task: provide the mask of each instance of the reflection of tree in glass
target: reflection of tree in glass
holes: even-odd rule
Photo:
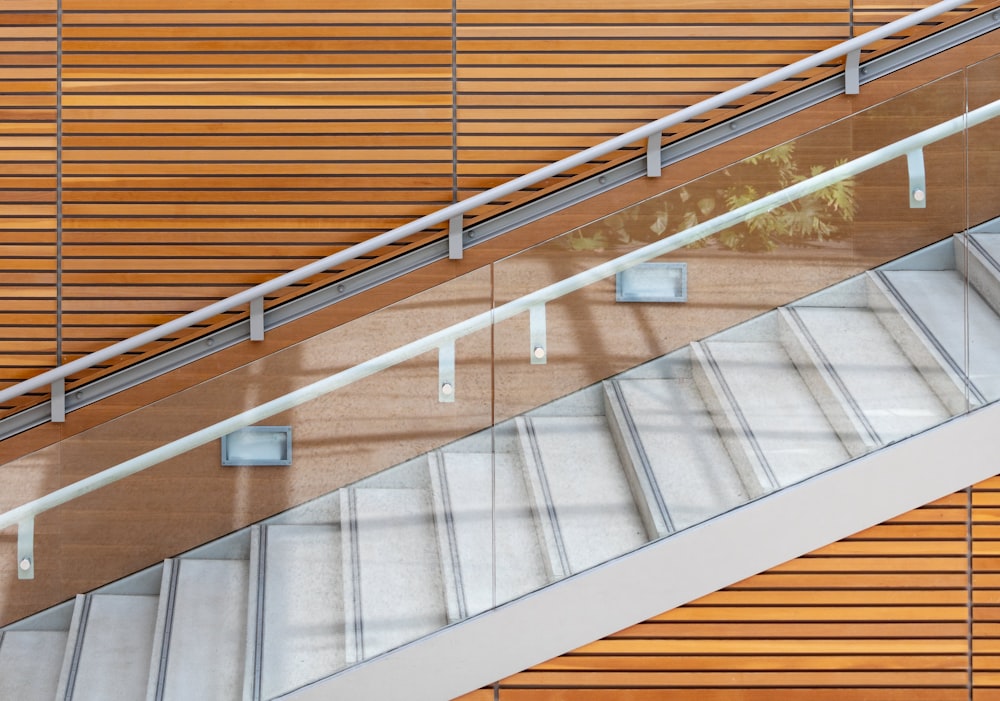
[[[684,230],[824,172],[824,166],[811,166],[805,173],[796,160],[794,143],[787,143],[733,165],[714,176],[695,182],[646,201],[586,226],[570,235],[566,241],[573,250],[601,250],[618,245],[634,245],[651,242]],[[770,251],[782,244],[793,245],[838,239],[842,225],[853,220],[857,210],[853,179],[847,178],[788,203],[751,217],[695,245],[717,244],[726,249],[742,251]]]

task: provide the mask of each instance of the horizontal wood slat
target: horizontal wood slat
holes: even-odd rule
[[[361,241],[838,42],[851,34],[850,4],[841,0],[704,0],[675,4],[646,0],[620,2],[493,0],[64,0],[58,25],[55,0],[7,0],[0,10],[0,239],[8,253],[0,259],[0,388],[243,288]],[[465,218],[469,224],[643,151],[638,142],[620,153],[539,184],[519,196],[482,208]],[[808,75],[677,129],[668,141],[813,79]],[[855,25],[903,15],[918,3],[886,4],[855,2]],[[442,235],[442,226],[358,261],[350,270],[362,269]],[[197,329],[122,358],[122,363],[161,352],[201,332]],[[347,267],[289,290],[284,298],[350,274]],[[214,329],[247,313],[235,310],[202,326]],[[41,393],[0,408],[0,416],[37,401]]]
[[[0,243],[0,388],[28,378],[58,363],[57,246],[56,146],[57,62],[56,52],[57,18],[55,1],[44,0],[4,2],[0,16]]]
[[[500,701],[527,699],[604,699],[614,701],[661,698],[804,700],[839,699],[967,699],[970,685],[970,566],[968,544],[973,522],[970,493],[962,492],[845,539],[877,543],[883,551],[863,556],[842,556],[836,543],[498,682]],[[964,554],[924,559],[925,542],[949,539],[964,548]],[[976,653],[993,654],[980,662],[984,672],[995,673],[1000,645],[976,639]],[[1000,632],[1000,624],[981,632]]]

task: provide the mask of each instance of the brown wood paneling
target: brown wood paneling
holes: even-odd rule
[[[97,349],[137,328],[172,318],[426,214],[451,201],[451,15],[449,2],[247,2],[236,9],[228,2],[98,2],[69,0],[64,7],[63,56],[64,203],[63,208],[64,335],[67,360]]]
[[[970,593],[972,586],[968,545],[972,525],[969,493],[963,491],[792,561],[499,682],[500,701],[531,699],[683,699],[854,699],[968,699],[970,679]],[[866,555],[845,554],[853,543],[875,544],[877,551]],[[928,549],[941,553],[927,558]]]
[[[30,376],[57,363],[53,314],[62,308],[64,361],[77,357],[437,209],[455,199],[522,173],[836,42],[849,34],[848,4],[834,0],[772,1],[706,0],[670,7],[646,0],[608,6],[586,0],[567,0],[541,8],[521,0],[450,2],[445,0],[352,2],[252,0],[237,7],[228,1],[69,0],[63,5],[62,42],[62,297],[53,298],[57,253],[51,252],[53,219],[53,129],[38,126],[54,122],[54,6],[51,0],[5,3],[4,43],[0,52],[0,81],[11,81],[0,136],[0,234],[4,243],[23,247],[3,259],[7,305],[0,314],[11,347],[0,345],[0,385]],[[246,315],[235,309],[221,318],[71,380],[71,387]],[[769,97],[763,94],[666,135],[668,140]],[[892,19],[910,5],[858,7],[870,21]],[[421,244],[429,233],[356,263],[353,270]],[[546,191],[603,166],[597,162],[535,188]],[[267,301],[271,304],[332,279],[325,275]],[[470,221],[513,205],[524,197],[483,208]],[[946,23],[980,6],[973,2]],[[630,148],[608,162],[636,153]]]
[[[22,380],[58,363],[57,318],[57,210],[56,206],[57,144],[56,112],[57,100],[57,18],[55,0],[34,0],[0,5],[0,244],[0,389]]]
[[[989,701],[1000,696],[1000,528],[1000,478],[994,478],[978,484],[972,493],[973,575],[973,651],[972,662],[975,693],[973,697],[974,701]]]
[[[163,404],[152,407],[154,413],[134,412],[130,426],[88,447],[91,436],[79,436],[83,450],[69,443],[5,466],[0,498],[13,506],[113,463],[119,436],[141,435],[164,423],[173,431],[201,429],[209,417],[219,418],[261,399],[255,389],[268,364],[248,365],[259,357],[295,344],[398,299],[532,245],[786,139],[790,132],[802,133],[925,83],[929,79],[964,67],[967,61],[995,53],[995,46],[988,37],[867,86],[863,95],[833,100],[783,122],[686,161],[657,180],[641,180],[469,251],[463,263],[444,262],[271,333],[263,344],[235,347],[73,414],[65,426],[48,425],[0,444],[4,462],[246,365],[251,381],[236,372],[213,396],[227,403],[206,413],[185,410],[185,396],[162,418]],[[366,466],[321,465],[301,476],[277,471],[251,478],[249,487],[221,474],[214,483],[181,471],[179,479],[152,479],[141,488],[127,487],[82,506],[65,520],[39,524],[39,553],[46,552],[44,567],[64,570],[65,576],[50,569],[29,586],[17,584],[12,568],[13,535],[3,539],[0,575],[13,584],[0,592],[0,607],[5,621],[33,611],[321,493],[375,463],[366,457]],[[962,542],[948,535],[954,526],[945,507],[922,512],[919,522],[942,529],[942,539],[892,538],[881,529],[868,538],[835,543],[812,568],[793,573],[798,577],[832,568],[869,577],[891,577],[909,559],[929,558],[939,566],[964,552]],[[825,606],[814,606],[809,613],[817,619],[834,623],[846,614],[862,621],[875,605],[886,619],[904,623],[915,619],[954,624],[961,603],[952,589],[916,589],[890,605],[876,600],[859,601],[851,591],[831,590]],[[142,242],[129,241],[128,231],[77,230],[74,246],[105,244],[109,250],[117,247],[124,258],[142,259],[138,252],[156,234],[195,261],[200,246],[206,246],[211,259],[220,260],[228,242],[237,241],[241,231],[216,229],[213,243],[205,243],[179,229],[164,232],[148,231]],[[737,616],[766,623],[782,617],[793,594],[779,587],[765,594],[775,603],[747,606],[736,598],[764,594],[743,589],[725,593],[732,601],[698,609],[698,615],[722,622]],[[145,288],[163,296],[120,301],[118,327],[140,329],[142,312],[163,320],[172,315],[170,289],[184,294],[188,287],[150,285]],[[100,301],[106,292],[95,282],[79,288],[73,312],[84,321],[79,331],[103,340],[108,314],[89,306],[88,293]],[[345,446],[354,446],[361,435],[384,466],[403,457],[356,418],[357,425],[336,428]],[[144,135],[146,122],[105,123],[95,126],[95,133]],[[304,364],[276,375],[294,383],[313,376],[325,365]],[[258,175],[246,178],[255,192],[272,191],[272,176]],[[356,344],[342,359],[365,360],[370,347]],[[240,128],[257,128],[251,122],[220,125],[226,134],[245,135]],[[177,133],[198,134],[199,123],[170,122]],[[697,339],[719,328],[684,326],[684,332]],[[193,197],[211,196],[210,188],[225,189],[225,177],[210,176],[211,187]],[[169,176],[159,176],[155,189],[169,197]],[[357,404],[388,415],[383,406],[370,400]],[[200,498],[179,512],[177,504],[193,493]],[[867,268],[875,259],[863,256],[854,262]],[[128,204],[129,190],[118,189],[119,200]],[[308,121],[281,123],[310,130]],[[880,564],[859,572],[868,557]],[[397,396],[390,394],[385,405],[398,408]],[[324,428],[313,423],[312,428],[322,440]],[[94,256],[94,265],[116,265]],[[404,424],[407,432],[419,434],[412,424]],[[112,279],[123,271],[116,269],[106,274]],[[568,385],[544,389],[568,391]],[[351,409],[335,416],[353,416]],[[116,546],[107,545],[113,532]]]

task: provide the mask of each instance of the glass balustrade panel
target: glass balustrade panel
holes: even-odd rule
[[[175,457],[41,514],[35,523],[35,579],[28,585],[17,580],[15,537],[3,542],[4,614],[12,621],[20,611],[53,604],[223,536],[192,556],[177,557],[172,636],[182,641],[205,615],[220,633],[217,651],[200,650],[197,639],[167,651],[168,666],[189,676],[206,667],[190,656],[215,656],[217,676],[203,681],[225,698],[222,685],[241,683],[247,635],[260,663],[258,685],[267,699],[395,647],[493,605],[490,272],[487,267],[409,297],[5,466],[0,482],[0,512],[264,404],[272,413],[222,440],[217,435]],[[474,465],[455,464],[440,449],[458,438],[475,435]],[[469,333],[420,345],[429,335],[479,315],[481,323]],[[214,576],[225,586],[224,604],[207,611],[198,591],[212,595]],[[240,528],[281,513],[253,534]],[[303,401],[284,404],[282,398],[297,391]],[[213,574],[216,565],[229,574]]]
[[[554,579],[580,571],[934,425],[966,408],[964,380],[936,356],[929,326],[910,316],[909,290],[894,297],[890,287],[921,286],[922,275],[943,272],[961,293],[964,283],[954,270],[951,237],[965,228],[964,134],[927,135],[927,145],[890,153],[894,143],[963,115],[965,76],[954,74],[846,119],[761,151],[757,155],[625,208],[494,265],[496,435],[510,436],[510,462],[520,464],[546,569]],[[909,255],[917,256],[886,278],[867,270]],[[946,303],[947,316],[963,319],[962,294]],[[959,358],[965,337],[956,338]]]
[[[1000,176],[1000,140],[997,129],[997,120],[977,124],[971,123],[968,132],[968,179],[969,231],[955,251],[960,265],[970,283],[966,329],[968,344],[964,370],[970,382],[970,402],[973,406],[1000,398],[1000,327],[1000,206],[996,193],[996,185]],[[990,109],[1000,98],[1000,58],[995,57],[969,67],[966,72],[970,113]]]

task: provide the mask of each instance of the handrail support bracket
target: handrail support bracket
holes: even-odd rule
[[[449,219],[448,241],[449,259],[454,260],[461,260],[463,257],[463,218],[461,214]]]
[[[30,580],[34,579],[34,559],[33,552],[34,530],[34,517],[28,517],[17,524],[17,563],[18,579],[23,580]]]
[[[265,333],[264,322],[264,297],[258,297],[251,300],[250,305],[250,341],[263,341]]]
[[[50,416],[52,423],[64,423],[66,414],[65,382],[65,378],[60,378],[52,382],[50,389]]]
[[[544,303],[536,306],[532,306],[529,311],[530,339],[530,360],[531,364],[546,364],[547,360],[546,325],[546,313]]]
[[[909,200],[910,208],[926,208],[926,201],[927,197],[926,188],[926,182],[924,158],[922,148],[918,148],[906,154],[909,180]]]
[[[662,132],[657,132],[647,137],[646,164],[646,171],[647,177],[659,177],[662,173],[661,147],[662,137]]]
[[[438,401],[442,403],[453,403],[455,400],[455,343],[453,339],[449,342],[443,343],[439,346],[438,351],[439,368]]]
[[[856,95],[860,93],[860,65],[861,49],[855,49],[847,53],[845,57],[845,94],[850,95]]]

